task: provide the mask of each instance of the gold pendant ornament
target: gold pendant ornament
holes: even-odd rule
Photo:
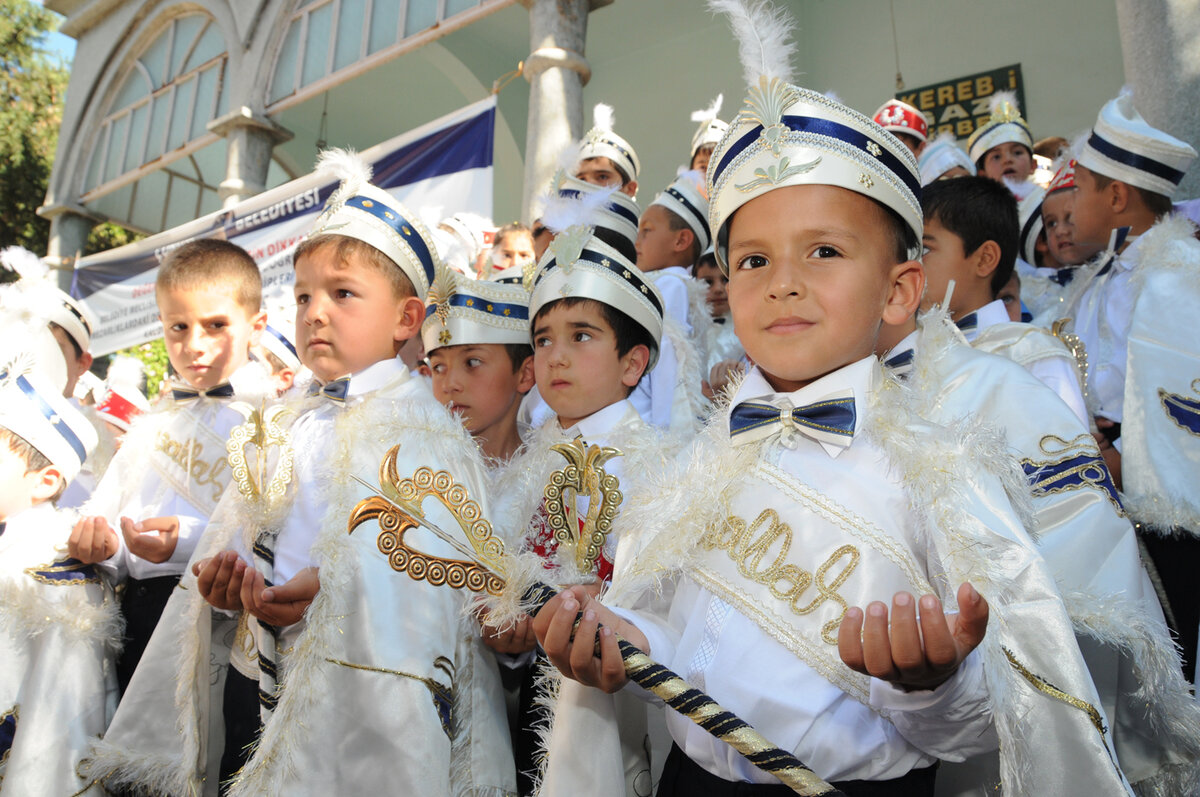
[[[265,400],[262,406],[256,408],[244,402],[233,402],[230,406],[238,411],[246,418],[246,422],[234,427],[226,444],[227,455],[233,478],[243,498],[253,504],[264,503],[269,511],[277,508],[292,477],[293,461],[289,434],[280,423],[281,417],[290,412],[284,405],[266,406]],[[279,458],[273,473],[267,478],[267,453],[271,446],[279,446]],[[253,460],[248,454],[248,449],[253,446]]]
[[[550,527],[561,551],[571,556],[580,573],[591,574],[604,549],[606,538],[619,511],[622,498],[617,477],[606,472],[602,464],[622,454],[618,449],[585,444],[580,436],[569,442],[555,444],[550,447],[568,461],[565,467],[552,473],[543,494]],[[578,516],[578,502],[581,497],[587,499],[587,508],[582,519]]]

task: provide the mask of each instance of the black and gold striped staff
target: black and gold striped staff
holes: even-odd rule
[[[394,570],[431,583],[499,595],[506,587],[505,550],[478,506],[449,473],[420,467],[410,478],[400,479],[395,466],[399,446],[394,446],[381,463],[378,488],[358,479],[376,495],[357,503],[348,521],[348,534],[370,519],[378,522],[381,529],[377,543]],[[628,678],[716,737],[730,745],[756,767],[771,774],[800,795],[845,797],[793,755],[776,747],[745,722],[617,634],[617,641]],[[463,561],[428,555],[406,545],[403,535],[417,527],[427,529],[466,557]],[[421,502],[427,497],[435,497],[456,519],[470,544],[465,544],[425,518]],[[560,591],[553,586],[537,582],[524,591],[523,603],[534,614]]]

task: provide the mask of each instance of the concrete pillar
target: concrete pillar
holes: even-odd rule
[[[46,255],[47,259],[56,271],[58,286],[69,294],[72,286],[75,260],[84,252],[90,231],[98,223],[97,219],[87,214],[83,208],[60,205],[39,207],[38,214],[51,220],[50,233]]]
[[[1200,17],[1195,0],[1116,0],[1116,4],[1126,83],[1134,88],[1135,105],[1149,123],[1187,142],[1200,149],[1200,116],[1195,112],[1200,105]],[[1200,165],[1193,165],[1184,178],[1175,196],[1176,200],[1200,197]]]
[[[227,143],[227,159],[226,176],[218,188],[224,209],[231,208],[239,202],[265,190],[272,149],[277,144],[291,139],[292,134],[265,117],[253,113],[249,108],[243,106],[209,123],[206,128],[225,138]]]
[[[531,53],[524,62],[523,75],[530,84],[522,212],[522,218],[529,223],[538,209],[534,207],[537,198],[545,189],[556,167],[558,154],[572,141],[583,137],[582,87],[590,80],[591,70],[584,56],[588,13],[596,8],[610,4],[611,0],[522,0],[529,12]]]

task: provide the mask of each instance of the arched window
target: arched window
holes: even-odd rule
[[[112,99],[110,107],[94,136],[94,145],[84,177],[82,200],[116,219],[151,229],[158,227],[170,216],[183,216],[183,206],[190,205],[189,216],[218,203],[215,186],[223,177],[224,157],[197,153],[220,139],[205,128],[209,122],[226,112],[228,101],[224,87],[227,56],[225,40],[215,23],[205,14],[192,14],[173,19],[158,37],[138,56]],[[163,167],[152,172],[170,195],[176,178],[188,184],[183,192],[194,199],[169,213],[165,202],[156,208],[162,214],[157,224],[135,223],[135,181],[149,175],[145,167],[160,161]],[[214,171],[202,168],[209,163],[219,167]]]

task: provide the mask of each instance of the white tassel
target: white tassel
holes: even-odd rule
[[[603,103],[599,103],[594,106],[593,113],[593,127],[600,130],[609,132],[613,131],[615,122],[615,114],[613,108],[609,105]]]
[[[696,110],[691,113],[691,121],[698,123],[710,123],[717,119],[723,104],[723,94],[718,94],[711,104],[705,109]]]
[[[794,24],[787,13],[774,7],[766,0],[709,0],[709,9],[714,13],[723,13],[729,16],[733,32],[739,43],[739,58],[743,67],[746,86],[757,86],[760,77],[777,78],[788,83],[794,82],[791,61],[795,44],[790,40]]]
[[[548,228],[557,233],[576,226],[597,226],[602,220],[604,210],[613,194],[617,189],[614,185],[593,191],[583,193],[578,197],[561,197],[555,191],[544,198],[544,208],[541,215],[541,221]]]
[[[339,179],[340,185],[328,202],[331,206],[337,204],[354,195],[364,186],[368,184],[372,176],[372,167],[363,160],[359,154],[352,149],[335,148],[321,151],[314,169],[316,173]]]
[[[1019,114],[1021,110],[1018,103],[1015,91],[996,91],[989,99],[989,110],[994,113],[1005,103],[1010,104]]]

